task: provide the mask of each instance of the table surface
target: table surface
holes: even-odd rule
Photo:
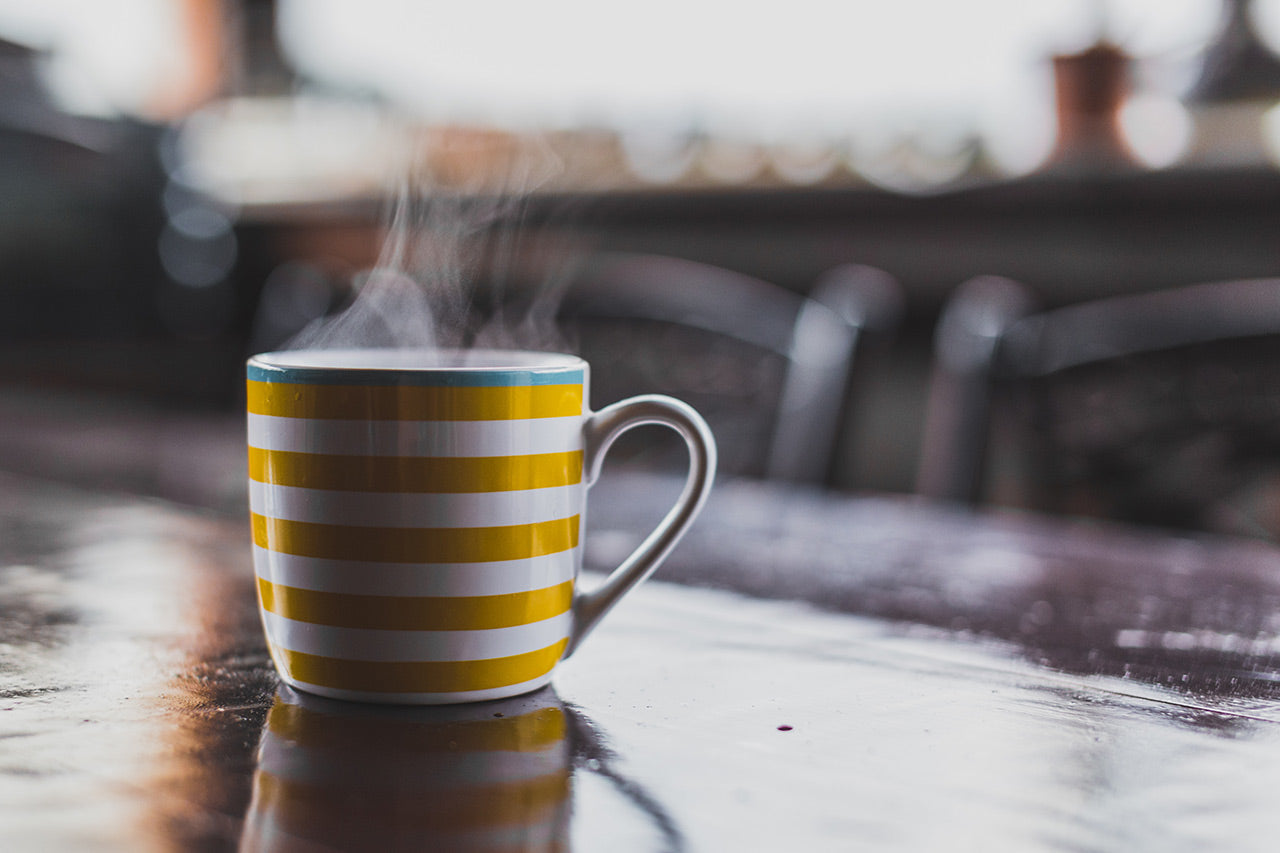
[[[521,700],[451,709],[394,710],[312,699],[279,688],[267,656],[255,607],[247,523],[241,515],[128,493],[6,473],[0,486],[0,850],[434,849],[657,850],[1271,850],[1280,824],[1280,550],[1264,544],[1011,515],[974,514],[888,497],[842,497],[744,482],[719,484],[700,523],[655,578],[633,592],[558,672],[552,688]],[[678,486],[662,476],[609,473],[593,495],[586,542],[589,565],[610,566],[635,543]]]

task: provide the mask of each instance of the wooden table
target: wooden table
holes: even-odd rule
[[[975,515],[893,498],[843,497],[743,482],[719,485],[700,524],[658,575],[618,606],[545,692],[509,703],[440,710],[390,710],[310,699],[277,687],[255,610],[246,519],[237,514],[25,476],[0,476],[0,850],[519,849],[746,851],[938,850],[1271,850],[1280,826],[1280,550],[1261,544],[1017,516]],[[674,485],[664,477],[616,473],[598,486],[588,518],[588,561],[609,566],[660,510]]]

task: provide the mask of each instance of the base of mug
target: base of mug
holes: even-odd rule
[[[535,691],[549,684],[553,673],[548,673],[535,679],[517,684],[480,690],[457,692],[443,692],[393,693],[350,690],[310,684],[282,674],[281,679],[290,687],[296,690],[328,698],[354,702],[381,704],[410,705],[443,705],[482,702],[512,697]]]

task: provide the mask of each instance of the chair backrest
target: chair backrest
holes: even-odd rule
[[[988,277],[970,281],[957,290],[941,317],[917,491],[929,497],[976,502],[992,493],[993,448],[1022,440],[1026,454],[1022,498],[1037,509],[1094,514],[1163,525],[1273,535],[1280,530],[1280,516],[1264,518],[1280,469],[1280,279],[1221,281],[1102,299],[1036,313],[1028,290],[1009,280]],[[992,435],[1011,424],[1016,426],[997,439]]]
[[[829,474],[853,360],[862,331],[888,329],[896,319],[897,284],[881,271],[855,266],[837,268],[820,279],[809,297],[736,271],[675,257],[610,252],[589,257],[572,276],[561,303],[561,317],[582,352],[593,364],[593,405],[599,406],[625,395],[647,391],[669,393],[687,400],[706,415],[721,446],[721,465],[728,473],[822,483]]]

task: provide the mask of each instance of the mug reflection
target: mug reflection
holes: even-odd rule
[[[365,707],[299,694],[282,687],[268,716],[259,749],[252,798],[240,847],[241,851],[330,849],[495,851],[500,850],[547,851],[567,849],[572,763],[571,712],[550,689],[510,700],[444,708]]]

